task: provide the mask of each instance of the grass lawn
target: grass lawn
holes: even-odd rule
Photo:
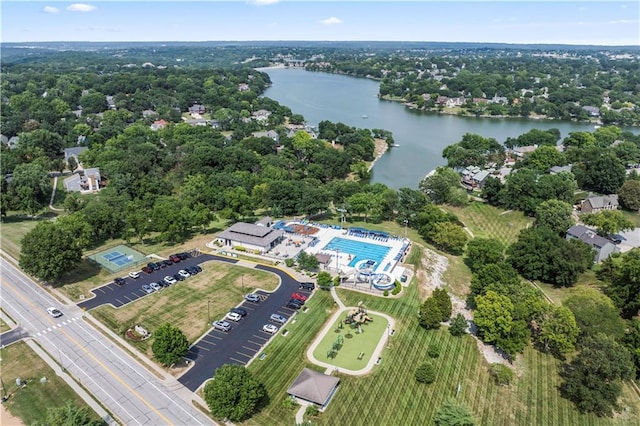
[[[472,202],[463,208],[450,206],[442,206],[448,211],[453,213],[468,227],[475,237],[490,238],[495,238],[499,240],[506,246],[516,241],[519,232],[532,224],[533,219],[525,216],[522,212],[516,211],[507,212],[485,203],[477,202]]]
[[[34,228],[41,220],[47,220],[57,216],[54,212],[48,212],[37,218],[30,218],[20,212],[8,212],[7,216],[0,223],[0,242],[2,249],[14,258],[19,259],[20,255],[20,251],[21,241],[24,235]]]
[[[0,318],[0,334],[10,330],[11,328],[9,325]]]
[[[621,211],[625,217],[633,223],[635,227],[640,227],[640,213],[636,212],[633,212],[625,210],[621,210]]]
[[[561,382],[557,373],[558,360],[529,347],[516,363],[517,379],[511,386],[496,386],[488,372],[488,365],[478,350],[475,340],[470,336],[454,339],[446,329],[428,331],[418,326],[417,313],[419,307],[418,286],[413,285],[406,289],[405,296],[399,299],[385,299],[337,288],[340,297],[347,306],[354,306],[362,300],[368,309],[386,313],[396,319],[396,331],[383,355],[383,362],[367,376],[340,375],[341,384],[333,400],[325,412],[312,420],[314,424],[328,425],[343,424],[363,425],[432,424],[434,414],[447,398],[455,396],[458,383],[461,388],[459,400],[471,408],[479,425],[599,425],[636,424],[640,414],[640,403],[629,386],[624,385],[622,404],[628,410],[614,419],[579,414],[572,403],[560,397],[557,386]],[[298,321],[294,326],[304,325],[304,330],[297,329],[294,335],[276,339],[267,348],[268,355],[265,361],[255,361],[249,368],[266,387],[269,395],[269,405],[245,424],[262,426],[291,424],[295,410],[285,408],[286,390],[302,368],[309,365],[303,358],[312,337],[322,328],[322,316],[317,312],[316,303],[321,303],[327,308],[323,318],[328,318],[332,304],[326,292],[320,291],[308,303],[311,309],[305,321]],[[414,380],[415,368],[428,359],[427,352],[430,345],[440,345],[441,356],[431,361],[437,369],[436,381],[430,385],[421,385]]]
[[[362,324],[362,333],[358,333],[358,330],[344,323],[342,330],[339,327],[349,310],[345,310],[337,319],[322,339],[320,343],[316,348],[313,354],[317,360],[328,363],[340,368],[356,371],[363,369],[367,364],[380,340],[386,336],[388,323],[387,319],[381,316],[373,314],[367,314],[373,321]],[[327,354],[331,349],[338,336],[342,336],[343,340],[342,346],[337,352],[336,358],[328,358]],[[363,351],[365,355],[359,360],[358,355]]]
[[[23,342],[18,342],[0,350],[2,377],[9,399],[3,404],[12,415],[20,418],[27,426],[35,423],[45,424],[47,409],[65,405],[67,401],[71,401],[78,406],[87,408],[95,420],[99,420],[98,415],[90,408],[84,402],[44,361]],[[18,388],[15,381],[18,377],[28,385]],[[39,382],[44,376],[48,380],[44,383]]]
[[[212,321],[223,317],[230,309],[241,301],[243,294],[251,292],[258,288],[270,291],[275,289],[279,282],[278,276],[267,272],[213,261],[203,264],[203,272],[156,293],[151,294],[118,309],[108,306],[101,306],[91,311],[94,316],[120,335],[136,324],[141,325],[152,332],[163,323],[168,322],[180,328],[191,343],[208,330],[208,310]],[[151,347],[153,338],[135,344],[142,352],[152,356]]]

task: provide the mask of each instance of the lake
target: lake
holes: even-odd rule
[[[546,120],[464,117],[411,110],[400,103],[378,99],[378,82],[368,79],[332,74],[306,71],[302,69],[273,68],[262,70],[268,73],[273,84],[266,90],[265,95],[290,108],[295,113],[302,114],[310,125],[317,125],[322,119],[362,128],[379,128],[391,131],[398,147],[391,148],[374,166],[371,182],[384,184],[392,188],[410,187],[415,189],[429,171],[446,164],[441,152],[447,146],[460,141],[465,133],[473,133],[493,138],[502,143],[509,137],[516,137],[534,128],[544,130],[554,128],[559,129],[562,138],[575,131],[594,131],[593,124]],[[640,130],[633,128],[634,134]]]

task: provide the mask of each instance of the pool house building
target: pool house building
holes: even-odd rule
[[[284,238],[284,231],[271,228],[267,226],[239,222],[234,224],[230,227],[223,231],[217,236],[216,241],[224,246],[237,249],[240,248],[249,251],[261,253],[265,253],[280,243]]]

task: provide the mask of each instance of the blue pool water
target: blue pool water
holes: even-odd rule
[[[366,260],[372,260],[376,262],[376,269],[380,266],[383,260],[389,251],[390,247],[375,244],[368,242],[364,242],[341,238],[339,237],[335,237],[322,249],[326,251],[334,251],[338,250],[342,253],[348,253],[352,255],[352,258],[349,264],[351,267],[355,266],[358,262]]]

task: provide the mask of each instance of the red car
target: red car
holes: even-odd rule
[[[294,299],[302,301],[306,301],[307,299],[307,297],[299,293],[294,293],[290,296]]]
[[[174,254],[169,257],[169,258],[173,263],[177,263],[181,261],[181,259],[178,255]]]
[[[147,266],[146,266],[141,269],[143,273],[151,274],[153,271],[153,269]]]

